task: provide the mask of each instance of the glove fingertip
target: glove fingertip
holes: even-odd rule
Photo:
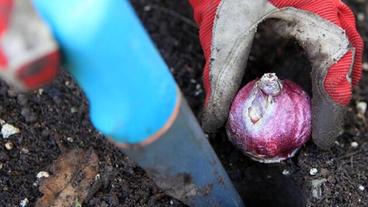
[[[353,53],[354,52],[350,51],[344,55],[338,62],[331,66],[327,73],[326,77],[324,81],[324,86],[328,94],[333,101],[337,103],[345,106],[349,104],[352,97],[352,88],[351,81],[349,75],[353,63]]]
[[[23,66],[17,72],[17,77],[24,85],[25,89],[31,90],[36,89],[50,82],[54,79],[58,72],[60,60],[58,49],[52,52],[33,61]]]
[[[314,142],[319,148],[324,149],[329,149],[334,143],[339,135],[341,135],[343,131],[344,121],[345,116],[346,112],[346,107],[339,105],[335,104],[334,100],[321,97],[316,97],[312,99],[312,109],[313,113],[312,120],[312,137]]]

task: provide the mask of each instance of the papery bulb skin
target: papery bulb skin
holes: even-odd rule
[[[226,128],[229,139],[246,154],[256,161],[267,163],[273,163],[282,161],[293,156],[302,145],[307,142],[311,134],[311,102],[309,96],[298,85],[291,81],[287,80],[280,81],[274,73],[266,73],[261,79],[250,82],[239,91],[232,104]]]

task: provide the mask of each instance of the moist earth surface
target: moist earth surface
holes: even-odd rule
[[[84,202],[84,206],[186,206],[179,201],[167,195],[158,188],[145,172],[94,129],[88,117],[88,104],[82,92],[74,81],[62,68],[58,78],[50,85],[34,92],[18,93],[0,81],[0,118],[20,129],[20,133],[13,135],[7,139],[0,138],[0,206],[8,207],[19,206],[22,201],[28,200],[28,206],[33,206],[41,195],[36,176],[40,171],[50,172],[50,166],[58,156],[72,149],[94,149],[99,159],[99,169],[104,182],[89,199]],[[346,120],[345,130],[331,150],[325,151],[318,149],[312,142],[308,142],[293,159],[277,164],[269,165],[257,163],[246,157],[229,142],[224,129],[214,134],[209,134],[209,139],[237,189],[248,206],[362,206],[368,206],[368,139],[367,114],[358,114],[357,102],[368,102],[368,65],[364,64],[366,69],[360,85],[356,87]],[[198,117],[204,97],[201,75],[204,61],[198,38],[198,29],[193,20],[191,8],[186,1],[170,0],[131,0],[133,5],[151,37],[165,60],[194,112]],[[248,63],[248,76],[244,79],[244,83],[258,76],[269,69],[282,73],[283,68],[296,70],[297,74],[308,73],[310,68],[303,52],[293,40],[285,40],[272,34],[265,22],[259,29]],[[350,0],[345,2],[350,5],[357,17],[358,28],[367,44],[368,38],[368,3],[363,0]],[[307,92],[310,88],[308,75],[298,81]],[[292,80],[300,77],[293,75]],[[363,61],[368,61],[366,54]],[[310,175],[314,170],[316,175]]]

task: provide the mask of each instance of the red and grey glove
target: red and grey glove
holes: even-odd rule
[[[46,25],[42,22],[40,18],[33,8],[31,0],[0,0],[0,76],[10,84],[22,90],[33,89],[37,88],[51,81],[56,74],[59,66],[59,57],[57,44],[53,39]]]
[[[312,135],[315,143],[322,148],[328,148],[342,131],[345,106],[349,104],[352,96],[352,87],[358,83],[362,74],[361,70],[363,46],[363,42],[356,29],[355,19],[351,10],[340,0],[195,0],[189,0],[194,10],[194,17],[200,29],[200,39],[206,60],[204,71],[204,86],[207,94],[203,114],[203,126],[206,131],[214,131],[223,125],[226,121],[231,102],[239,87],[244,74],[251,45],[258,25],[267,18],[277,19],[275,27],[280,34],[294,37],[305,51],[312,65],[313,119],[313,131]]]

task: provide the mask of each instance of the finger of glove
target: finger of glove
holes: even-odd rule
[[[13,0],[0,0],[0,38],[2,35],[6,30],[8,25],[10,14],[12,11],[13,4]],[[6,66],[7,62],[7,60],[6,56],[2,50],[0,50],[0,66],[2,67]]]
[[[34,60],[22,66],[16,73],[17,79],[21,81],[24,87],[28,90],[33,90],[41,87],[53,80],[57,74],[58,70],[60,57],[58,51],[54,51],[41,57]]]
[[[313,119],[312,126],[312,137],[315,144],[323,149],[327,149],[331,147],[343,130],[344,120],[346,109],[342,105],[346,105],[350,102],[352,95],[352,86],[349,79],[350,70],[353,65],[353,51],[350,50],[336,63],[329,68],[323,84],[329,97],[328,97],[319,91],[317,84],[313,86],[314,90],[312,102]]]
[[[363,53],[364,43],[361,37],[356,28],[356,22],[353,13],[348,6],[343,3],[341,3],[339,7],[339,13],[338,13],[341,25],[341,27],[345,30],[348,37],[352,45],[355,49],[354,64],[352,72],[352,81],[353,85],[357,85],[362,76],[362,63]]]
[[[4,69],[5,67],[8,63],[6,56],[2,50],[0,48],[0,69]]]
[[[344,55],[338,62],[330,67],[326,75],[324,82],[324,86],[329,96],[337,103],[343,105],[348,105],[351,99],[352,95],[352,87],[349,76],[350,76],[350,71],[353,65],[353,53],[354,52],[350,51]]]
[[[210,59],[211,51],[212,35],[213,25],[216,14],[217,9],[219,4],[220,4],[221,0],[203,0],[205,1],[197,0],[189,0],[189,1],[193,8],[194,12],[194,18],[199,26],[199,38],[206,62],[203,73],[203,80],[204,88],[206,92],[206,97],[205,104],[206,106],[211,93],[209,72],[210,68]]]
[[[9,20],[10,14],[12,10],[13,4],[13,0],[0,0],[0,36],[6,30]]]
[[[349,7],[339,0],[271,0],[270,2],[276,6],[280,8],[285,7],[293,7],[304,10],[312,12],[344,29],[352,45],[355,49],[354,62],[352,69],[352,82],[355,86],[358,83],[361,77],[362,73],[361,66],[362,68],[362,63],[363,43],[362,39],[356,29],[356,25],[355,18],[352,12]],[[331,80],[341,80],[338,82],[342,83],[341,76],[340,74],[344,73],[339,65],[344,66],[346,61],[346,57],[344,61],[340,61],[333,66],[330,74],[331,76],[330,80],[326,82],[331,85]],[[334,101],[341,104],[346,105],[349,103],[348,97],[352,97],[346,94],[348,93],[339,95],[335,93],[340,90],[334,90],[329,88],[328,90],[329,94]],[[336,85],[337,88],[341,88],[341,91],[347,90],[347,89],[352,87],[347,87],[348,82],[344,81],[344,85]],[[332,75],[331,74],[335,74],[341,78],[337,78]],[[344,69],[345,70],[350,69],[350,65],[349,67]],[[333,71],[337,70],[337,72]]]
[[[320,147],[327,150],[335,141],[337,136],[342,132],[345,110],[343,106],[348,104],[352,95],[352,89],[350,75],[355,57],[354,56],[354,50],[350,50],[326,71],[325,75],[323,71],[312,71],[312,75],[315,79],[312,80],[313,84],[313,96],[312,103],[313,113],[312,136],[315,143]],[[340,0],[272,0],[271,2],[276,6],[280,8],[285,7],[292,7],[313,13],[345,30],[350,41],[353,41],[350,35],[355,28],[355,19],[349,15],[342,15],[340,11],[340,7],[345,9]],[[323,81],[320,86],[319,81]],[[315,75],[320,73],[320,75]]]
[[[315,144],[319,147],[323,149],[329,149],[333,145],[337,138],[343,131],[344,122],[344,118],[346,113],[346,108],[340,105],[335,104],[332,99],[324,97],[317,93],[314,96],[312,100],[312,109],[313,113],[312,116],[312,137]]]

